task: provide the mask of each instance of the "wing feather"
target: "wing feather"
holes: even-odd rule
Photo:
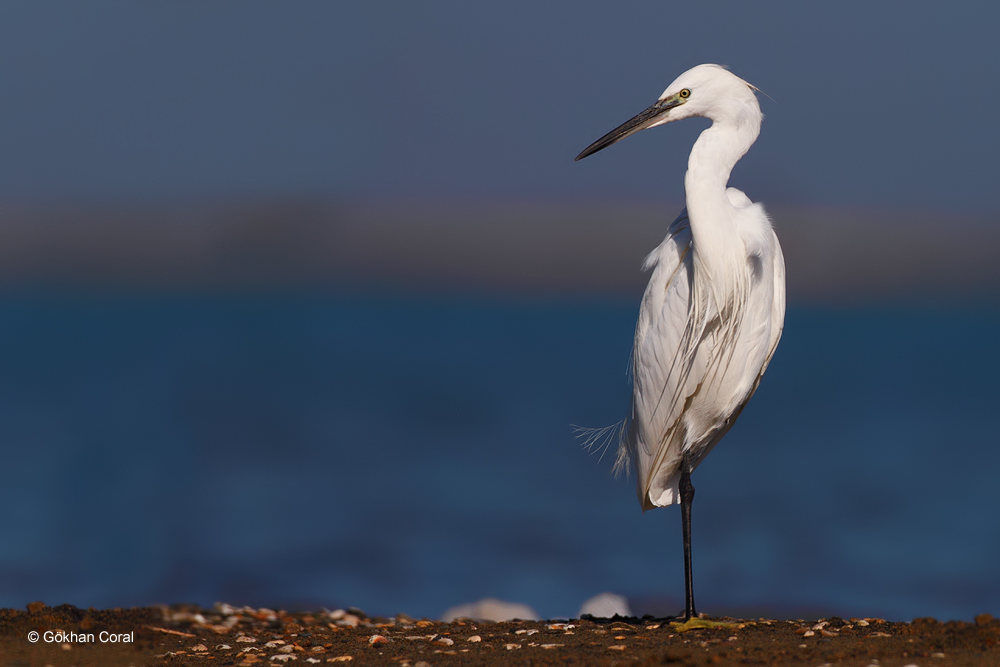
[[[633,353],[633,400],[628,427],[620,449],[618,466],[635,465],[637,474],[637,491],[641,498],[647,495],[650,470],[675,467],[673,459],[681,460],[679,444],[684,434],[676,427],[685,402],[679,398],[694,393],[694,387],[689,386],[692,365],[687,344],[694,334],[689,316],[693,274],[692,239],[686,209],[671,225],[664,241],[645,259],[644,268],[652,272],[643,298],[636,328]]]
[[[747,267],[729,291],[710,284],[701,287],[696,279],[691,232],[686,210],[672,224],[665,240],[646,258],[645,267],[653,270],[640,308],[633,353],[633,399],[629,422],[620,447],[617,468],[634,464],[637,470],[637,491],[643,509],[679,502],[677,490],[682,462],[692,471],[731,427],[756,388],[780,337],[784,308],[784,265],[776,238],[760,206],[753,205],[746,210],[745,242]]]

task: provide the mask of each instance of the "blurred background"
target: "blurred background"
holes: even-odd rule
[[[678,74],[700,62],[720,62],[759,87],[766,120],[758,143],[735,169],[731,182],[768,207],[786,255],[789,302],[784,336],[760,389],[735,428],[697,471],[693,529],[698,608],[709,613],[961,618],[1000,611],[1000,444],[994,425],[1000,398],[1000,246],[997,5],[985,2],[699,3],[377,2],[364,3],[5,3],[0,13],[0,606],[19,607],[34,600],[98,607],[213,601],[287,608],[357,606],[370,613],[437,617],[453,605],[491,596],[528,604],[544,617],[574,616],[585,599],[606,590],[627,596],[634,612],[673,613],[683,608],[680,521],[676,508],[640,513],[631,481],[613,479],[609,460],[582,450],[569,425],[604,426],[622,419],[628,406],[627,363],[644,276],[638,268],[681,207],[688,150],[707,122],[692,120],[641,134],[579,164],[572,157],[595,139],[649,105]]]

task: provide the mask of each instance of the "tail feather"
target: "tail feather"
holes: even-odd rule
[[[629,470],[629,456],[625,442],[627,421],[623,420],[608,426],[597,428],[571,425],[575,436],[581,440],[582,446],[592,454],[599,454],[599,461],[602,461],[608,450],[614,445],[616,449],[616,459],[613,469],[614,476],[618,477],[624,472],[627,477]]]

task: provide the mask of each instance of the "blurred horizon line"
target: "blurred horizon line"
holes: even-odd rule
[[[638,293],[649,277],[639,269],[644,257],[659,243],[682,204],[576,201],[365,201],[286,197],[255,200],[158,204],[42,203],[0,202],[0,288],[102,288],[123,286],[145,288],[400,287],[448,291],[454,288],[523,293]],[[958,301],[1000,297],[1000,225],[996,215],[876,209],[768,205],[768,210],[785,254],[789,302],[874,301],[903,298]]]

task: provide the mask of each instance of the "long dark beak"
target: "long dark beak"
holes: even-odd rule
[[[617,142],[626,137],[652,125],[671,109],[683,104],[685,100],[676,95],[659,101],[597,140],[581,152],[574,160],[578,161],[589,156]]]

